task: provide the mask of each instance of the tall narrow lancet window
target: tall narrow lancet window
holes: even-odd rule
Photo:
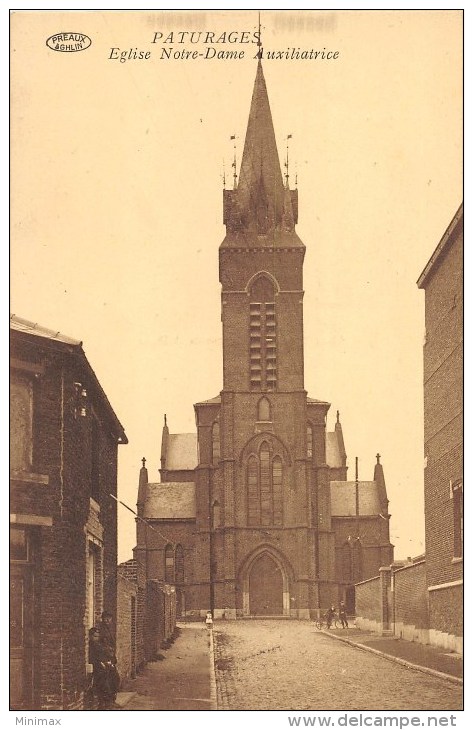
[[[275,391],[277,384],[277,363],[275,301],[275,291],[273,283],[265,276],[260,276],[252,285],[250,291],[250,384],[251,390]]]
[[[255,455],[249,457],[247,467],[247,479],[248,501],[248,521],[249,525],[259,525],[261,520],[261,515],[258,480],[258,461]]]
[[[248,522],[250,526],[260,526],[282,525],[283,521],[282,501],[282,481],[283,473],[281,457],[273,455],[271,448],[267,442],[262,442],[258,456],[254,455],[250,456],[247,463]]]
[[[169,544],[165,548],[165,582],[174,584],[175,580],[175,557],[173,545]]]
[[[307,441],[307,458],[312,458],[313,454],[313,433],[312,428],[309,424],[307,427],[306,435]]]
[[[352,571],[352,551],[349,542],[345,542],[342,547],[341,555],[342,565],[342,580],[345,582],[352,582],[353,578]]]
[[[257,420],[260,422],[271,422],[271,409],[269,400],[265,396],[259,400],[258,405]]]
[[[260,454],[260,483],[261,505],[261,525],[268,525],[272,524],[272,508],[270,456],[269,444],[265,443],[261,445]]]
[[[353,580],[356,582],[362,580],[362,547],[361,543],[360,538],[356,538],[353,545]]]
[[[220,461],[220,430],[219,423],[215,422],[212,427],[212,463],[215,464]]]

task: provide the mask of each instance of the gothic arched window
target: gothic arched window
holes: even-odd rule
[[[169,544],[165,548],[165,582],[170,583],[175,583],[175,557],[173,545]]]
[[[263,442],[260,447],[258,455],[251,455],[248,460],[247,465],[248,522],[249,526],[266,525],[282,525],[283,521],[282,502],[282,460],[278,455],[274,456],[268,442]]]
[[[212,427],[212,463],[215,464],[220,460],[220,430],[219,423],[215,422]]]
[[[257,415],[257,420],[263,422],[267,422],[271,421],[271,407],[270,402],[265,396],[259,400],[258,404]]]
[[[212,505],[212,527],[214,528],[219,527],[221,522],[221,518],[220,503],[216,500],[215,500]]]
[[[275,391],[277,384],[276,337],[275,298],[275,288],[271,280],[267,277],[262,275],[255,280],[250,289],[250,386],[252,390],[262,390]]]

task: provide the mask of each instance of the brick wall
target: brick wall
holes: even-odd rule
[[[392,582],[394,598],[394,633],[399,637],[428,644],[429,638],[428,628],[429,624],[429,616],[425,561],[419,561],[393,571],[393,578]]]
[[[120,567],[119,568],[117,588],[117,648],[118,670],[121,678],[134,677],[136,673],[137,655],[137,634],[136,630],[137,622],[138,588],[136,581],[125,577]]]
[[[448,646],[461,644],[463,631],[462,626],[463,594],[462,590],[463,560],[454,548],[454,507],[450,485],[463,479],[463,213],[441,243],[443,248],[434,260],[428,276],[420,284],[425,290],[425,318],[426,334],[424,350],[424,415],[425,469],[424,473],[427,587],[436,589],[429,590],[430,640]]]
[[[463,653],[463,584],[447,587],[429,592],[430,631],[429,635],[431,643],[459,653]]]
[[[356,585],[355,590],[356,623],[359,628],[382,632],[382,626],[381,584],[379,575]]]

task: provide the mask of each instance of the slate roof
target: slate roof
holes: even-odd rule
[[[342,516],[356,516],[356,482],[352,481],[333,481],[330,483],[331,499],[331,509],[333,517]],[[381,511],[379,500],[378,489],[376,482],[372,481],[358,481],[359,501],[359,515],[378,515]]]
[[[195,482],[170,482],[168,483],[149,483],[147,486],[147,496],[144,508],[144,512],[143,517],[148,518],[171,519],[195,519],[196,514],[195,497]]]
[[[198,463],[197,450],[197,433],[185,433],[183,434],[169,434],[168,438],[166,456],[166,470],[192,470],[196,468]]]

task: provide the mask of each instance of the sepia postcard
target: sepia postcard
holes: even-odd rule
[[[290,726],[463,726],[463,10],[11,10],[11,243],[10,243],[10,708],[18,725],[73,722],[74,711],[190,711],[192,722],[270,721]]]

